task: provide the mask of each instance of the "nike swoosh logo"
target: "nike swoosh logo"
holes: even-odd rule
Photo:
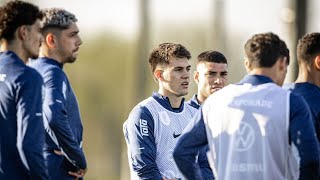
[[[177,134],[173,133],[173,138],[176,138],[180,136],[182,134]]]

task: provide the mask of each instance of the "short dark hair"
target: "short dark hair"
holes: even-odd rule
[[[205,51],[199,54],[197,58],[197,64],[201,62],[208,62],[219,63],[228,64],[227,61],[227,60],[223,54],[217,51],[209,50],[210,51]]]
[[[149,60],[149,64],[152,72],[154,72],[155,71],[158,64],[162,64],[161,65],[170,63],[170,58],[187,58],[188,60],[191,58],[191,54],[190,53],[184,46],[180,44],[168,43],[163,43],[159,45],[150,53]]]
[[[8,41],[10,41],[14,39],[14,34],[19,27],[25,25],[30,25],[34,24],[37,19],[42,19],[42,15],[38,7],[30,3],[17,0],[13,1],[11,1],[7,3],[0,7],[0,39],[5,39]]]
[[[320,53],[320,33],[317,33],[313,32],[315,33],[310,33],[305,35],[301,38],[299,39],[297,47],[297,56],[299,64],[301,62],[311,63],[311,58],[315,55],[319,53]]]
[[[248,59],[253,67],[264,67],[268,68],[273,66],[279,58],[283,57],[287,57],[287,63],[289,64],[290,61],[289,56],[289,51],[284,41],[281,40],[276,34],[270,32],[268,33],[255,34],[246,42],[245,47],[245,52],[247,56]]]
[[[77,19],[74,14],[64,9],[58,8],[49,8],[47,9],[43,9],[42,11],[43,17],[42,21],[43,25],[42,31],[44,31],[50,28],[61,29],[65,29],[69,28],[72,23],[76,23],[77,21]]]

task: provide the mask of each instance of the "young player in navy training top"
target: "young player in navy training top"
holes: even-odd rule
[[[38,8],[32,4],[21,1],[10,1],[0,7],[0,97],[0,179],[47,179],[48,175],[46,169],[43,153],[43,149],[45,130],[44,131],[42,112],[42,91],[43,81],[38,72],[31,68],[26,66],[25,64],[29,58],[37,57],[42,38],[40,32],[40,26],[41,14]]]
[[[227,68],[228,67],[227,60],[223,54],[217,51],[205,51],[199,54],[197,58],[196,67],[196,71],[194,71],[194,79],[198,87],[198,92],[186,103],[197,109],[199,109],[201,105],[211,94],[223,88],[227,83],[227,77],[228,73]],[[200,155],[205,155],[208,150],[208,146],[200,151]],[[206,156],[201,159],[205,159],[207,163],[207,158]],[[212,174],[212,169],[208,173]]]
[[[314,126],[317,134],[318,140],[320,143],[320,33],[311,33],[307,34],[300,39],[297,46],[297,56],[299,67],[299,74],[297,80],[293,83],[285,86],[287,88],[292,89],[293,92],[300,95],[304,97],[311,111],[313,119]]]
[[[172,156],[173,150],[182,132],[189,122],[194,114],[197,110],[184,102],[183,96],[187,95],[189,82],[190,68],[189,60],[191,56],[188,50],[180,44],[168,43],[161,44],[152,51],[149,58],[149,63],[154,77],[159,86],[158,92],[154,92],[152,96],[141,102],[133,109],[124,125],[124,133],[128,149],[128,156],[131,173],[131,179],[148,179],[152,180],[173,179],[182,179],[183,177],[176,165]],[[205,156],[199,155],[199,164],[202,170],[207,172],[210,168],[206,162],[200,158]],[[209,177],[204,173],[205,178],[213,180],[213,176]]]
[[[227,69],[228,67],[227,60],[223,54],[217,51],[204,51],[198,55],[197,60],[196,66],[196,70],[194,73],[194,79],[197,84],[198,88],[198,93],[192,97],[187,103],[192,106],[198,109],[203,102],[213,93],[223,88],[227,83],[228,72]]]
[[[195,117],[194,125],[187,129],[178,142],[174,152],[174,158],[182,173],[189,179],[202,179],[198,165],[194,163],[198,150],[209,144],[210,153],[208,158],[216,178],[225,180],[234,179],[244,179],[248,180],[263,179],[319,179],[319,148],[312,122],[310,112],[304,99],[280,87],[283,83],[286,74],[289,61],[289,52],[284,42],[276,35],[272,33],[266,33],[255,35],[246,42],[245,49],[247,57],[245,62],[248,73],[239,83],[229,85],[208,97],[201,110]],[[300,158],[295,158],[296,153]]]
[[[40,53],[39,58],[30,62],[30,66],[40,72],[44,80],[45,87],[45,91],[43,111],[45,116],[47,134],[45,148],[45,154],[51,179],[74,179],[83,177],[86,171],[87,167],[85,156],[82,149],[82,139],[83,129],[78,104],[74,93],[67,77],[63,70],[64,63],[73,63],[77,57],[79,48],[82,43],[79,33],[76,17],[71,13],[62,9],[52,8],[43,10],[43,26],[42,33],[44,40],[40,49]]]

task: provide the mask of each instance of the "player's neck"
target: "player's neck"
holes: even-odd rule
[[[297,78],[295,82],[297,83],[310,82],[308,83],[314,84],[319,87],[320,87],[320,73],[318,71],[314,71],[314,72],[309,68],[306,67],[302,65],[300,65],[299,68],[299,73]]]
[[[200,93],[202,92],[198,92],[197,97],[196,98],[199,104],[201,105],[206,99],[206,97],[205,97]]]
[[[277,81],[276,75],[277,77],[275,70],[274,70],[271,68],[255,68],[253,69],[248,73],[251,75],[259,75],[269,77],[271,80],[272,78],[272,81],[276,83]]]
[[[158,93],[162,95],[163,96],[168,97],[170,104],[172,108],[180,108],[181,102],[183,97],[182,96],[178,96],[174,94],[166,92],[166,91],[159,89]]]
[[[1,41],[0,52],[9,51],[11,51],[15,53],[24,63],[27,63],[28,59],[28,58],[26,54],[26,53],[21,46],[21,45],[18,41],[14,40],[12,40],[9,44],[8,41],[4,40]]]
[[[61,62],[61,58],[56,54],[58,53],[55,53],[43,47],[42,46],[39,53],[39,57],[44,57],[52,59],[62,64],[64,64]]]

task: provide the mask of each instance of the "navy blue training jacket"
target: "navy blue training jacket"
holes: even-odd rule
[[[84,170],[87,166],[85,156],[82,149],[82,141],[83,129],[77,100],[66,75],[63,71],[63,66],[58,61],[47,58],[37,58],[39,59],[29,61],[29,65],[37,70],[43,78],[45,87],[45,92],[43,108],[45,119],[48,124],[44,124],[47,131],[45,145],[45,151],[49,153],[53,153],[53,150],[61,150],[65,153],[65,157],[74,167],[70,166],[74,172],[79,168]],[[53,166],[49,164],[48,163],[49,168]]]
[[[21,180],[28,179],[48,179],[48,174],[46,168],[43,152],[45,133],[43,124],[42,107],[42,93],[43,81],[39,73],[24,64],[22,60],[12,51],[6,51],[1,53],[0,54],[0,179],[17,179]]]

